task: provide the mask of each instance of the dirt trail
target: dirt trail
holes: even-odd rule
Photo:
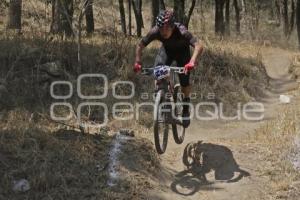
[[[193,121],[186,134],[185,142],[181,145],[177,145],[170,136],[166,153],[160,157],[165,170],[161,182],[161,186],[158,186],[150,193],[151,199],[188,199],[195,200],[204,199],[225,200],[230,199],[234,200],[253,199],[271,199],[266,190],[265,186],[267,182],[267,178],[259,175],[255,168],[253,154],[231,144],[228,146],[226,142],[238,137],[243,138],[252,133],[263,124],[277,116],[279,110],[283,108],[279,101],[279,95],[287,92],[296,88],[297,84],[289,79],[288,70],[291,60],[291,54],[285,50],[271,48],[273,49],[263,49],[263,57],[267,72],[271,79],[271,86],[269,91],[266,91],[266,96],[260,100],[265,104],[265,119],[259,122],[239,121],[226,122],[222,121],[203,122],[197,121]],[[208,184],[202,182],[195,178],[179,175],[185,169],[182,163],[182,155],[185,147],[188,143],[203,140],[204,142],[227,146],[232,151],[234,158],[241,168],[249,172],[252,176],[244,177],[238,181],[233,183],[229,183],[215,180],[213,172],[207,173]],[[187,195],[179,194],[178,192],[183,193]],[[192,192],[192,194],[187,193]]]

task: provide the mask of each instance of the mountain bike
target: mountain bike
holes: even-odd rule
[[[176,84],[176,79],[175,74],[184,73],[184,68],[180,67],[174,67],[163,65],[152,68],[142,68],[142,74],[152,76],[155,78],[155,91],[154,118],[154,140],[156,149],[159,154],[163,154],[166,150],[168,141],[169,127],[172,126],[173,137],[176,143],[179,144],[183,143],[185,135],[185,129],[183,126],[183,119],[182,115],[183,105],[183,95],[180,84]]]

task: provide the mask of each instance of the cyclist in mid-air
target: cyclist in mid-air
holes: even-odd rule
[[[136,53],[136,57],[135,61],[134,70],[136,73],[142,70],[142,64],[141,60],[142,54],[143,49],[150,43],[155,40],[159,40],[162,44],[162,46],[159,51],[156,57],[154,66],[165,65],[170,66],[174,60],[179,67],[184,67],[185,74],[179,74],[180,85],[181,85],[184,96],[183,102],[188,103],[190,102],[191,85],[189,79],[190,75],[190,71],[194,69],[196,66],[198,56],[202,54],[203,50],[203,46],[187,29],[184,25],[175,22],[173,11],[166,10],[160,12],[156,19],[156,24],[144,38],[140,42],[137,46]],[[189,118],[189,106],[184,104],[183,109],[182,117]],[[185,120],[183,125],[188,128],[190,120]],[[194,47],[194,51],[192,57],[190,51],[190,46]]]

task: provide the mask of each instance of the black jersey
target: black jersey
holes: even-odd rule
[[[179,52],[185,50],[189,48],[189,46],[193,46],[194,47],[197,40],[187,29],[185,26],[179,23],[175,23],[175,27],[173,32],[169,39],[165,39],[163,38],[160,33],[159,28],[160,27],[154,26],[144,38],[142,38],[141,43],[145,46],[146,46],[150,43],[155,40],[157,40],[161,41],[166,51],[171,52]]]

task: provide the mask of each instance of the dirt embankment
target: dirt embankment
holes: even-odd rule
[[[1,176],[5,178],[0,180],[3,188],[0,192],[3,197],[21,198],[28,195],[34,199],[41,199],[46,194],[52,198],[82,197],[88,199],[94,197],[138,199],[144,198],[161,199],[183,199],[187,197],[191,199],[197,199],[205,197],[209,199],[265,199],[272,195],[271,187],[263,187],[270,184],[270,179],[280,177],[268,175],[274,170],[266,170],[261,166],[265,166],[267,152],[275,152],[272,145],[266,145],[275,135],[268,136],[264,143],[250,143],[247,135],[251,133],[269,121],[275,118],[282,108],[278,101],[278,95],[294,89],[293,82],[286,76],[288,71],[289,53],[274,49],[265,52],[265,58],[264,62],[257,57],[249,59],[234,55],[212,46],[205,54],[201,64],[195,73],[195,87],[201,97],[207,93],[217,91],[217,102],[225,101],[230,106],[240,101],[245,102],[256,98],[265,103],[266,111],[265,121],[257,122],[234,121],[229,123],[224,121],[202,122],[194,121],[186,134],[185,144],[176,146],[170,138],[167,153],[159,158],[153,149],[153,144],[143,137],[152,139],[151,129],[146,129],[147,135],[138,133],[140,129],[135,130],[138,135],[136,139],[127,141],[123,145],[119,156],[120,160],[120,181],[117,187],[110,187],[107,183],[109,176],[109,150],[113,142],[113,137],[108,136],[107,130],[96,136],[83,135],[73,131],[66,131],[64,126],[59,126],[41,118],[41,114],[23,110],[19,112],[12,108],[2,113],[0,145]],[[208,182],[205,183],[190,174],[181,173],[185,169],[182,163],[182,156],[184,148],[189,142],[196,142],[201,140],[212,145],[212,152],[222,146],[232,152],[233,160],[242,168],[252,175],[230,184],[215,180],[214,167],[206,174]],[[30,100],[35,98],[34,94],[19,93],[21,87],[27,92],[35,88],[36,82],[31,82],[30,75],[30,66],[22,69],[22,65],[16,65],[16,70],[25,70],[28,76],[18,79],[12,79],[7,84],[6,88],[11,92],[11,96],[27,96]],[[24,177],[30,181],[32,190],[24,194],[15,194],[11,188],[13,181]],[[130,77],[129,65],[113,72],[115,76]],[[277,191],[288,189],[296,176],[292,176],[291,182],[284,180]],[[133,81],[138,85],[148,85],[149,80],[135,77]],[[20,97],[13,107],[20,105],[29,100]],[[277,164],[274,159],[270,159],[268,167]],[[140,127],[135,123],[128,123],[129,128]],[[280,126],[284,133],[286,129],[290,129],[294,126]],[[283,168],[277,168],[280,175],[284,174]],[[266,91],[269,77],[271,87]],[[26,85],[27,89],[22,87],[28,81],[33,84]],[[280,148],[285,148],[290,143],[286,143]],[[267,129],[264,133],[272,132],[272,129]],[[124,76],[120,75],[122,71],[126,72]],[[285,138],[278,138],[278,143]],[[30,60],[35,58],[22,57]],[[114,51],[107,54],[114,55]],[[260,96],[263,91],[265,96]]]
[[[258,100],[264,103],[265,107],[265,120],[256,122],[243,121],[223,122],[221,121],[205,122],[194,121],[188,130],[184,144],[179,146],[170,141],[166,155],[162,155],[162,166],[171,173],[170,179],[156,188],[152,194],[153,199],[199,199],[203,198],[208,199],[284,199],[298,199],[300,188],[298,182],[300,175],[299,171],[295,170],[290,158],[295,150],[295,138],[299,137],[300,118],[299,102],[300,96],[299,89],[299,84],[295,80],[291,79],[291,75],[288,73],[293,54],[287,51],[272,48],[263,50],[263,61],[266,66],[266,70],[270,78],[270,85],[269,89],[264,91],[264,96]],[[218,167],[213,167],[204,173],[205,179],[195,176],[195,174],[187,172],[182,162],[182,157],[184,148],[188,143],[202,140],[204,145],[210,147],[205,150],[207,158],[203,157],[203,162]],[[229,170],[225,167],[231,162],[234,163],[230,166],[238,166],[249,175],[238,179],[240,173],[239,170]],[[291,104],[281,104],[279,97],[281,95],[285,95],[291,97]],[[220,162],[226,160],[222,163],[214,162],[210,162],[208,157],[215,158]],[[231,159],[225,159],[227,154]],[[226,176],[225,181],[221,177]]]

